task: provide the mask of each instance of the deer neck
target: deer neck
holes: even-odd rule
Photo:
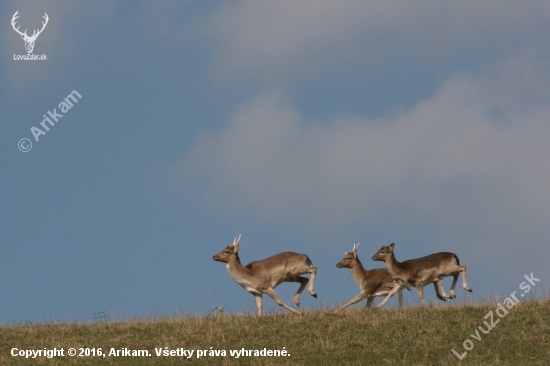
[[[244,279],[250,276],[250,270],[242,265],[238,254],[234,254],[236,255],[230,257],[229,261],[227,262],[226,267],[230,275],[236,282],[240,283]]]
[[[229,258],[229,259],[226,264],[227,269],[231,272],[236,270],[243,269],[244,267],[241,262],[239,257],[237,253],[234,254],[236,255],[231,255]]]
[[[357,285],[360,286],[364,278],[368,273],[364,268],[359,260],[360,259],[356,259],[354,263],[349,269],[351,275]]]
[[[384,265],[390,274],[393,278],[399,277],[399,275],[401,272],[401,267],[400,265],[401,263],[397,261],[393,253],[394,252],[391,252],[391,256],[384,263]]]

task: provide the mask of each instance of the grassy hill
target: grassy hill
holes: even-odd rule
[[[184,364],[297,365],[550,365],[550,303],[549,298],[520,302],[501,318],[496,315],[496,302],[472,305],[433,306],[400,310],[367,310],[355,308],[336,314],[330,311],[307,311],[303,317],[287,314],[272,314],[258,318],[252,315],[230,315],[214,317],[196,317],[190,316],[98,324],[57,324],[2,326],[0,330],[0,365],[179,365]],[[34,359],[10,355],[13,348],[25,355],[25,350],[63,349],[64,356],[49,358],[41,356]],[[194,350],[193,356],[157,356],[155,349],[162,351]],[[483,321],[491,322],[490,317],[484,317],[493,310],[494,320],[501,319],[487,335],[478,329],[479,325],[488,330]],[[281,356],[245,356],[243,350],[276,351]],[[97,355],[68,357],[67,352],[72,346],[79,353],[81,348]],[[151,356],[123,356],[125,347],[130,354],[130,350],[146,350]],[[209,356],[210,351],[216,351],[220,354],[225,350],[226,356]],[[239,358],[230,355],[230,350],[240,350]],[[463,343],[467,338],[466,347],[473,347],[466,355]],[[119,349],[119,356],[107,355]],[[451,349],[463,357],[461,362]],[[97,356],[100,348],[105,357]],[[203,355],[197,359],[198,349]]]

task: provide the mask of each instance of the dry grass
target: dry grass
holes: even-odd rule
[[[484,304],[418,308],[409,308],[402,310],[374,310],[352,309],[336,314],[329,311],[309,311],[302,317],[289,314],[273,314],[259,318],[252,315],[231,315],[223,317],[203,317],[183,316],[115,323],[95,324],[55,324],[4,326],[0,328],[0,365],[40,364],[49,365],[79,364],[86,365],[177,365],[187,362],[202,364],[287,365],[450,365],[454,364],[473,365],[546,365],[550,359],[550,302],[547,298],[519,303],[487,334],[480,333],[481,341],[472,340],[475,346],[461,362],[451,351],[452,347],[460,353],[465,352],[461,344],[485,321],[484,316],[496,307],[496,301]],[[105,353],[112,348],[145,349],[151,351],[152,357],[59,357],[50,359],[42,357],[31,360],[9,355],[13,346],[22,349],[64,348],[66,353],[68,348],[102,348]],[[227,357],[204,357],[187,360],[181,357],[155,357],[155,347],[226,350]],[[238,359],[229,356],[229,350],[243,349],[285,349],[290,353],[290,357],[242,357]]]

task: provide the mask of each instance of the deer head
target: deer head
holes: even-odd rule
[[[43,24],[42,29],[38,30],[34,30],[32,36],[28,36],[26,32],[27,30],[23,32],[19,31],[19,25],[16,29],[16,19],[19,18],[18,11],[13,15],[11,23],[14,30],[19,34],[20,34],[25,43],[25,47],[28,54],[32,53],[35,43],[37,38],[47,25],[49,18],[46,12],[43,17],[46,21],[41,23]]]
[[[357,258],[357,249],[359,245],[359,243],[355,244],[351,252],[344,252],[345,254],[344,258],[335,266],[338,268],[351,268],[353,264],[353,263]]]
[[[240,249],[240,243],[241,235],[239,235],[239,237],[234,239],[234,240],[233,244],[227,246],[227,248],[223,250],[219,253],[217,255],[213,256],[213,260],[222,262],[227,263],[229,262],[231,256],[237,253]]]
[[[380,245],[380,250],[371,258],[375,261],[381,261],[385,262],[391,259],[391,255],[392,256],[395,243],[392,243],[388,246],[386,246]]]

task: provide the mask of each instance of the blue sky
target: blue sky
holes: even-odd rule
[[[550,120],[549,2],[469,1],[442,3],[438,1],[247,1],[212,1],[5,1],[1,3],[0,112],[0,240],[3,254],[0,259],[0,322],[91,320],[94,312],[112,312],[118,319],[161,314],[206,312],[218,305],[232,311],[251,311],[255,305],[253,297],[231,280],[224,265],[211,258],[242,232],[240,259],[245,263],[289,250],[307,254],[318,268],[315,299],[304,293],[302,303],[306,308],[344,303],[359,292],[348,272],[334,266],[359,241],[359,257],[367,269],[382,266],[370,259],[380,245],[394,242],[398,261],[442,251],[454,251],[468,268],[468,282],[474,293],[457,290],[460,301],[512,293],[530,272],[542,280],[537,290],[547,290],[550,228]],[[37,39],[33,54],[47,54],[47,61],[14,61],[14,55],[26,54],[22,39],[11,27],[11,18],[18,9],[20,29],[38,29],[46,12],[50,21]],[[36,142],[31,131],[75,89],[83,97]],[[282,284],[276,291],[288,304],[297,284]],[[16,146],[21,138],[31,139],[32,149],[24,154]],[[416,304],[418,296],[411,291],[405,299]],[[263,307],[278,308],[268,297]],[[431,287],[426,298],[435,299]]]

